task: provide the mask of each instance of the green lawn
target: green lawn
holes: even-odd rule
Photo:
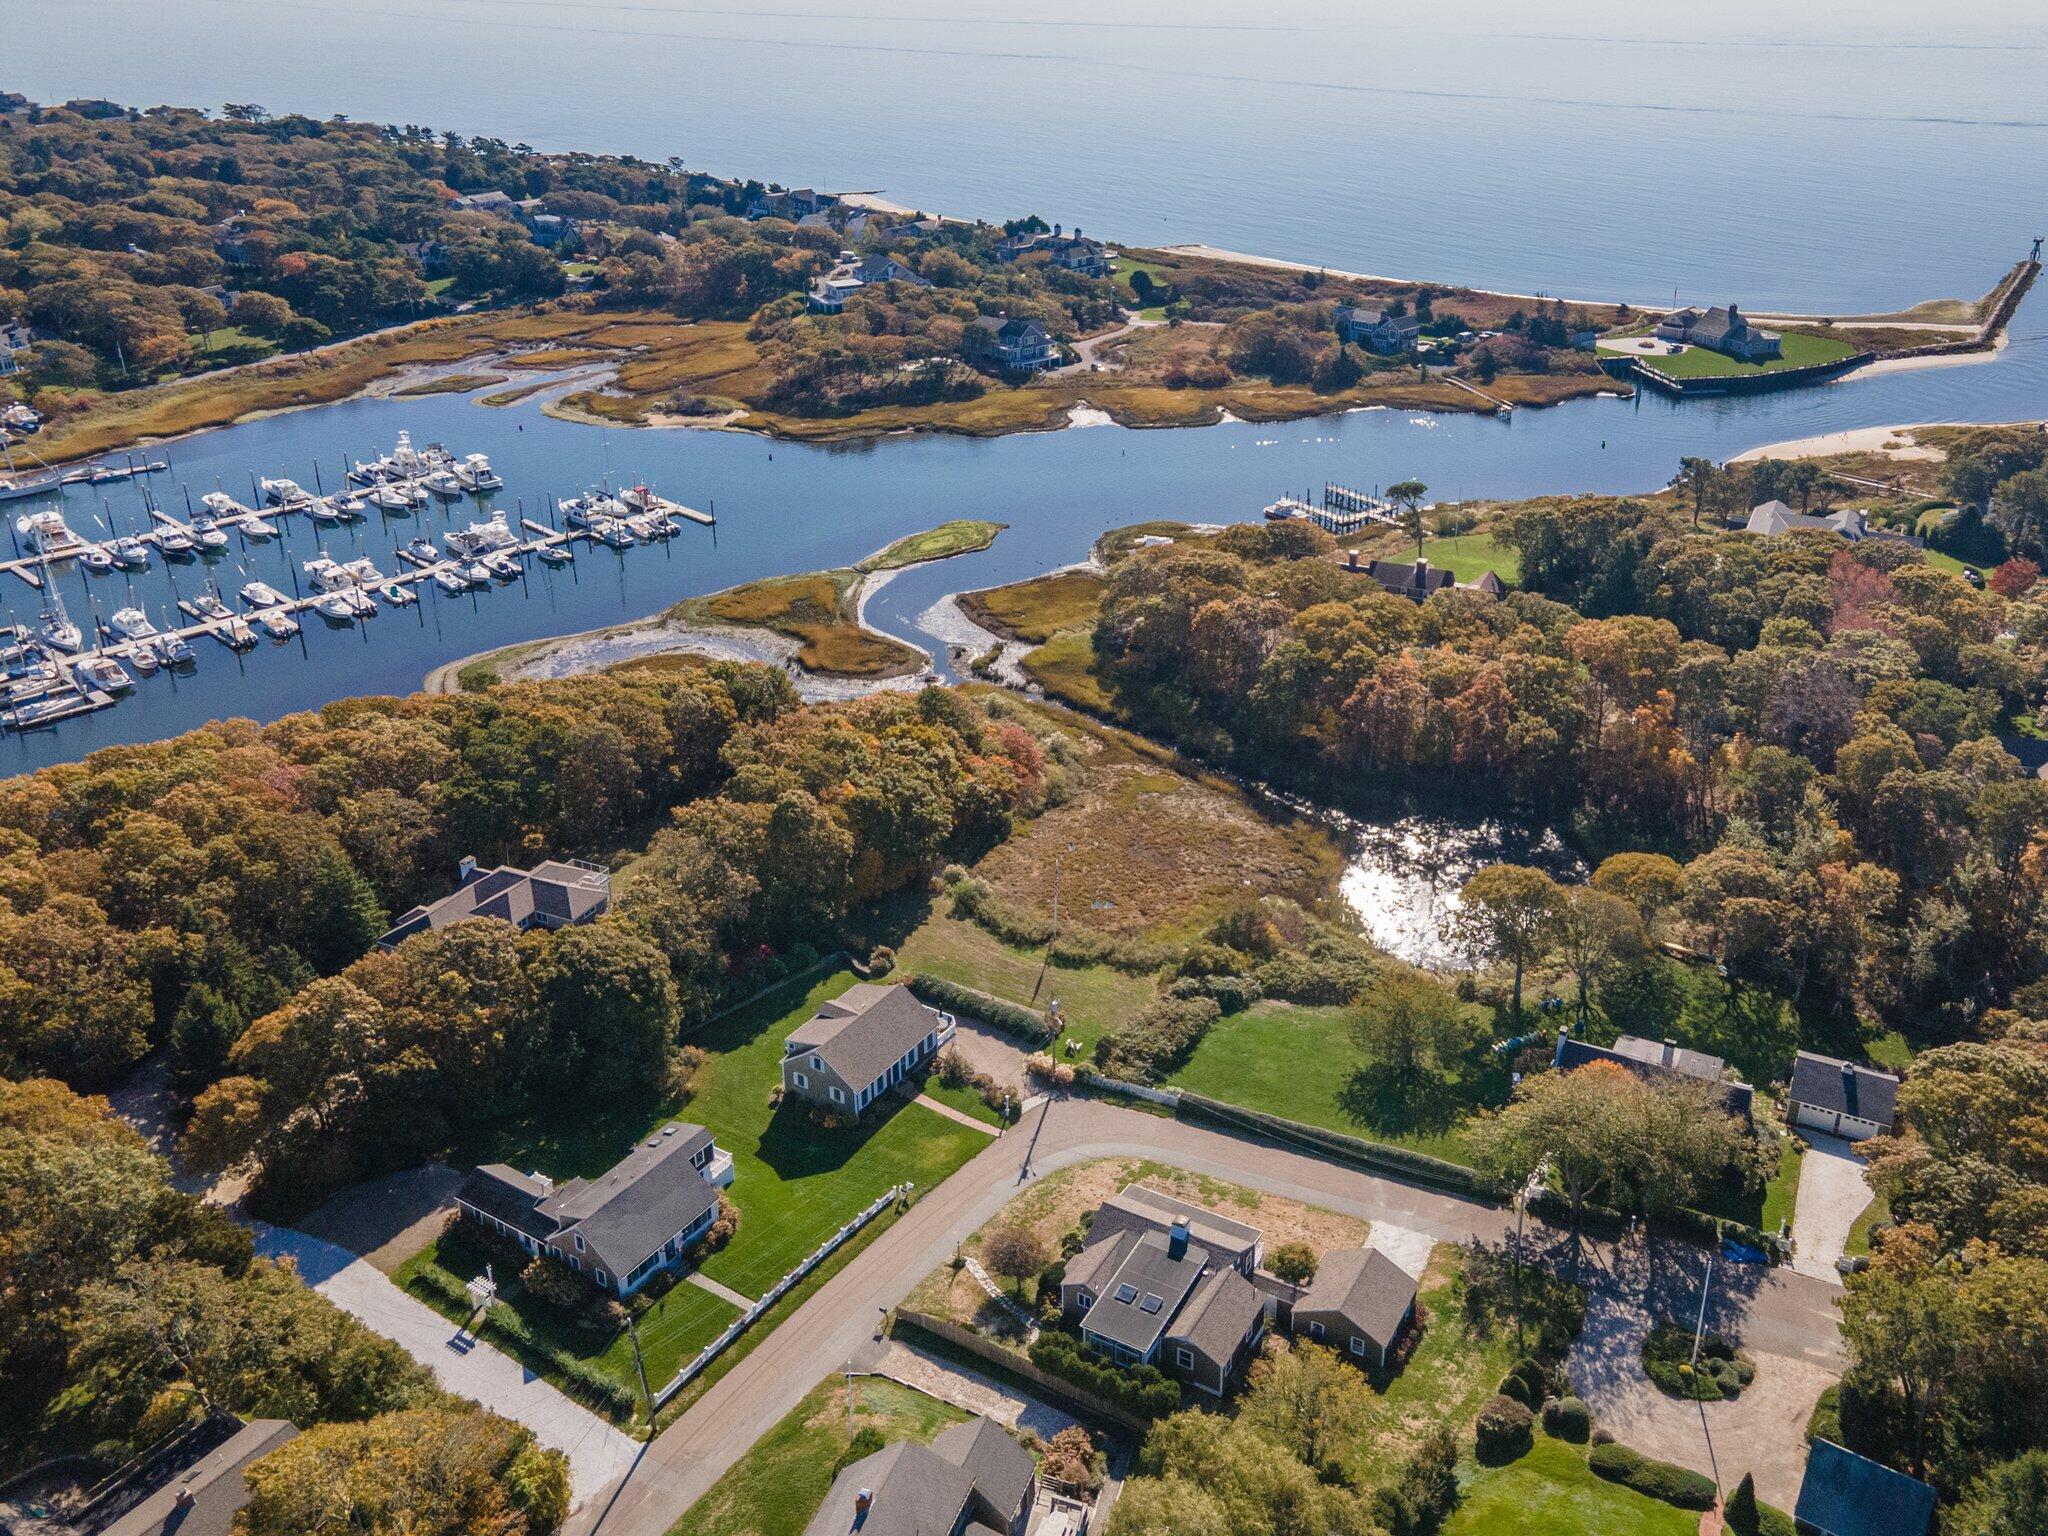
[[[979,1092],[969,1087],[951,1087],[940,1083],[935,1075],[927,1081],[923,1091],[924,1095],[992,1127],[999,1127],[1005,1123],[1000,1115],[985,1102]]]
[[[275,354],[280,348],[275,340],[255,334],[237,326],[225,325],[207,333],[194,333],[188,339],[192,342],[194,359],[208,366],[222,366],[255,360]]]
[[[1882,1195],[1874,1195],[1871,1202],[1855,1220],[1846,1239],[1844,1251],[1847,1256],[1867,1256],[1870,1252],[1871,1230],[1873,1226],[1891,1221],[1888,1204]]]
[[[1747,362],[1701,347],[1691,347],[1674,355],[1643,358],[1645,364],[1678,379],[1742,376],[1779,372],[1838,361],[1855,354],[1859,349],[1851,344],[1833,339],[1788,332],[1782,335],[1782,356],[1762,362]]]
[[[691,1506],[673,1528],[669,1536],[800,1536],[832,1485],[834,1464],[860,1428],[873,1428],[885,1442],[908,1438],[927,1444],[942,1430],[969,1417],[965,1412],[884,1378],[854,1378],[852,1428],[847,1411],[847,1382],[835,1376],[818,1385]]]
[[[1765,1186],[1758,1226],[1767,1233],[1779,1232],[1781,1223],[1789,1225],[1795,1212],[1802,1159],[1800,1151],[1804,1144],[1795,1136],[1788,1133],[1780,1135],[1780,1153],[1777,1171]]]
[[[1961,576],[1966,568],[1965,562],[1951,555],[1929,547],[1922,550],[1926,562],[1930,567],[1941,570],[1953,575]]]
[[[1585,1449],[1538,1432],[1531,1452],[1513,1463],[1498,1467],[1470,1467],[1465,1471],[1461,1505],[1442,1526],[1442,1536],[1658,1536],[1697,1536],[1700,1515],[1667,1505],[1595,1476],[1587,1466]]]
[[[424,283],[424,287],[431,296],[437,299],[442,298],[454,284],[455,280],[454,276],[450,275],[429,280]]]
[[[657,1388],[736,1317],[739,1309],[693,1284],[681,1283],[655,1302],[639,1323],[641,1345],[650,1385]],[[612,1333],[582,1325],[574,1318],[525,1294],[502,1268],[498,1275],[502,1305],[514,1311],[539,1342],[584,1362],[637,1393],[638,1387],[630,1337],[624,1330]],[[461,1284],[483,1272],[484,1252],[453,1236],[435,1241],[403,1263],[393,1278],[410,1293],[457,1323],[468,1320],[467,1310],[432,1290],[409,1285],[414,1274],[437,1269]],[[541,1375],[552,1374],[543,1359],[522,1361]],[[504,1340],[492,1338],[492,1347],[505,1348]]]
[[[1424,544],[1424,558],[1433,566],[1451,570],[1461,584],[1474,582],[1490,570],[1511,585],[1519,581],[1519,553],[1513,549],[1497,543],[1486,532],[1473,532],[1455,536],[1426,538]],[[1408,559],[1406,552],[1394,558]]]
[[[1055,635],[1051,640],[1025,654],[1019,661],[1021,668],[1053,698],[1099,715],[1113,712],[1113,700],[1095,675],[1092,629],[1082,629]]]
[[[1448,1118],[1444,1112],[1416,1114],[1412,1105],[1384,1103],[1356,1078],[1362,1062],[1347,1030],[1348,1010],[1342,1007],[1308,1007],[1268,1001],[1223,1018],[1213,1027],[1185,1066],[1166,1083],[1223,1101],[1351,1135],[1390,1142],[1453,1161],[1467,1162],[1460,1129],[1476,1104],[1504,1101],[1508,1088],[1505,1073],[1488,1062],[1473,1062],[1471,1080],[1456,1084]]]

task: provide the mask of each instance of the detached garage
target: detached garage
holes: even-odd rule
[[[1789,1121],[1794,1125],[1858,1141],[1892,1129],[1900,1079],[1893,1074],[1863,1065],[1802,1051],[1796,1054],[1789,1089]]]

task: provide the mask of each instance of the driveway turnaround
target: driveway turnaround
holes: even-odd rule
[[[570,1463],[573,1503],[585,1506],[626,1474],[643,1446],[501,1353],[457,1329],[443,1317],[408,1294],[366,1260],[337,1245],[289,1229],[256,1224],[256,1251],[270,1257],[294,1259],[303,1280],[373,1331],[397,1343],[433,1373],[441,1385],[531,1429],[542,1444],[566,1453]]]
[[[1835,1261],[1842,1257],[1851,1227],[1873,1198],[1865,1178],[1865,1166],[1852,1141],[1802,1128],[1798,1133],[1809,1145],[1803,1156],[1792,1227],[1794,1246],[1792,1268],[1798,1273],[1833,1283],[1840,1283]]]
[[[585,1506],[564,1526],[567,1536],[660,1536],[823,1377],[872,1344],[886,1313],[1028,1183],[1065,1166],[1110,1157],[1146,1158],[1444,1241],[1501,1241],[1513,1230],[1511,1213],[1488,1204],[1373,1176],[1268,1144],[1088,1099],[1056,1099],[1030,1108],[1016,1126],[922,1198],[790,1315],[651,1444],[612,1496]],[[1710,1318],[1753,1350],[1785,1355],[1832,1375],[1841,1368],[1833,1289],[1784,1271],[1738,1270],[1723,1284]],[[1619,1306],[1646,1309],[1646,1277],[1593,1263],[1583,1277],[1596,1290],[1614,1289]],[[1531,1244],[1558,1244],[1561,1235],[1532,1222]],[[1660,1243],[1659,1251],[1699,1258],[1698,1251]],[[1676,1258],[1662,1266],[1676,1275],[1682,1271]]]

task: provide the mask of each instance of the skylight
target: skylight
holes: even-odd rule
[[[1127,1304],[1135,1300],[1138,1295],[1136,1287],[1128,1283],[1122,1283],[1117,1286],[1114,1296],[1116,1301]]]
[[[1163,1300],[1159,1295],[1147,1293],[1144,1297],[1140,1305],[1143,1312],[1150,1314],[1157,1314],[1163,1308]]]

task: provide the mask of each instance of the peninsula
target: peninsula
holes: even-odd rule
[[[0,392],[37,456],[53,464],[353,395],[495,388],[487,404],[545,395],[550,412],[609,424],[714,426],[814,442],[928,430],[980,436],[1062,427],[1080,413],[1142,427],[1289,419],[1371,407],[1500,413],[1649,384],[1683,393],[1780,384],[1902,355],[1992,349],[2038,264],[2019,262],[1980,301],[1940,300],[1889,316],[1753,316],[1770,355],[1714,350],[1736,306],[1708,310],[1695,331],[1655,309],[1341,272],[1197,247],[1121,248],[1030,215],[996,225],[927,216],[868,196],[776,187],[622,157],[545,153],[495,140],[262,112],[20,103],[0,111],[0,127],[20,153],[0,158],[0,205],[15,207],[0,254]]]

